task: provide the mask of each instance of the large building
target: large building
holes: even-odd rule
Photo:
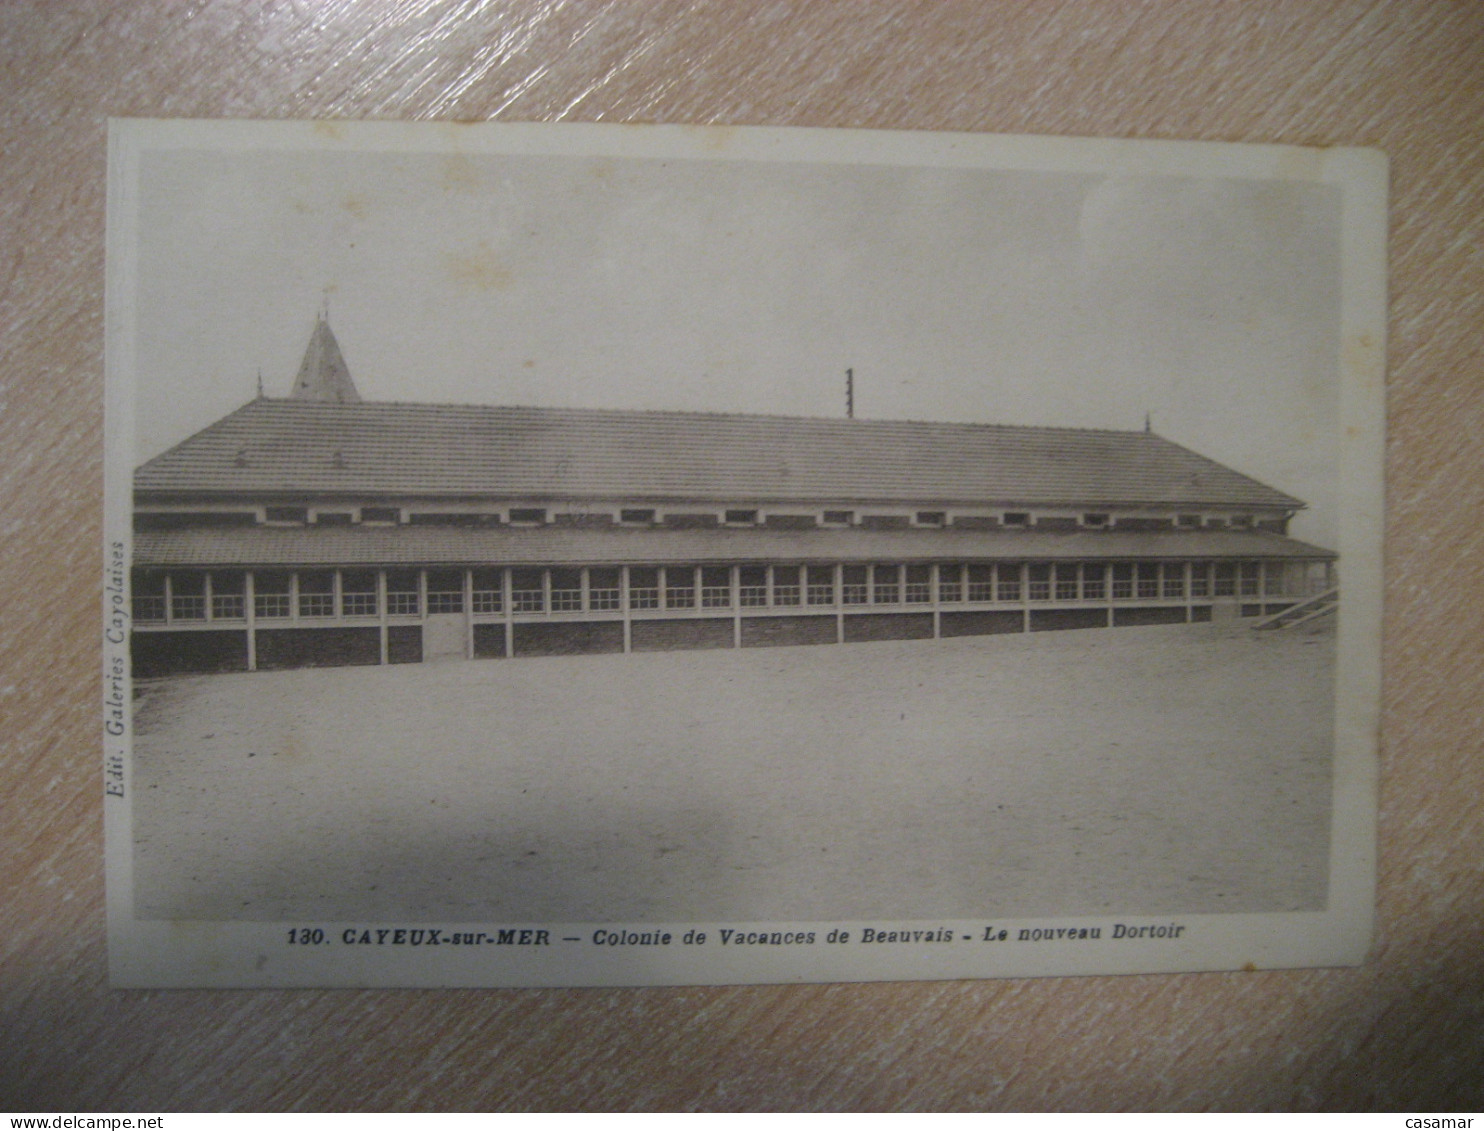
[[[1286,536],[1301,501],[1149,432],[714,414],[362,402],[326,319],[319,319],[289,399],[259,397],[136,470],[132,648],[136,675],[471,658],[839,643],[1208,621],[1272,615],[1331,585],[1334,554]]]

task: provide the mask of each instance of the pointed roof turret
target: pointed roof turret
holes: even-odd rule
[[[341,403],[359,403],[361,399],[355,387],[348,368],[325,314],[317,315],[316,325],[307,347],[291,393],[291,399]]]

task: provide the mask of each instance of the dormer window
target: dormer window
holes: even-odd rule
[[[1030,516],[1028,512],[1004,512],[1002,520],[1005,526],[1018,527],[1024,527],[1030,525]]]
[[[509,521],[513,524],[539,525],[546,523],[547,511],[543,508],[512,508],[509,513]]]
[[[756,509],[729,509],[724,512],[724,520],[727,525],[756,525],[760,514]]]

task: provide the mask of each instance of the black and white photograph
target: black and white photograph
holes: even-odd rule
[[[439,985],[654,984],[974,977],[1358,963],[1370,944],[1379,664],[1385,161],[1371,151],[810,130],[304,123],[114,122],[110,149],[105,721],[111,955],[117,985]]]

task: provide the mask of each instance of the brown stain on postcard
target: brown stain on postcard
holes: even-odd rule
[[[466,155],[454,154],[442,159],[440,172],[441,186],[445,192],[473,192],[479,188],[479,175],[474,165]]]
[[[462,253],[444,253],[444,268],[449,280],[460,286],[482,291],[499,290],[509,287],[513,280],[513,274],[500,260],[496,252],[484,241],[479,241],[470,251]]]

